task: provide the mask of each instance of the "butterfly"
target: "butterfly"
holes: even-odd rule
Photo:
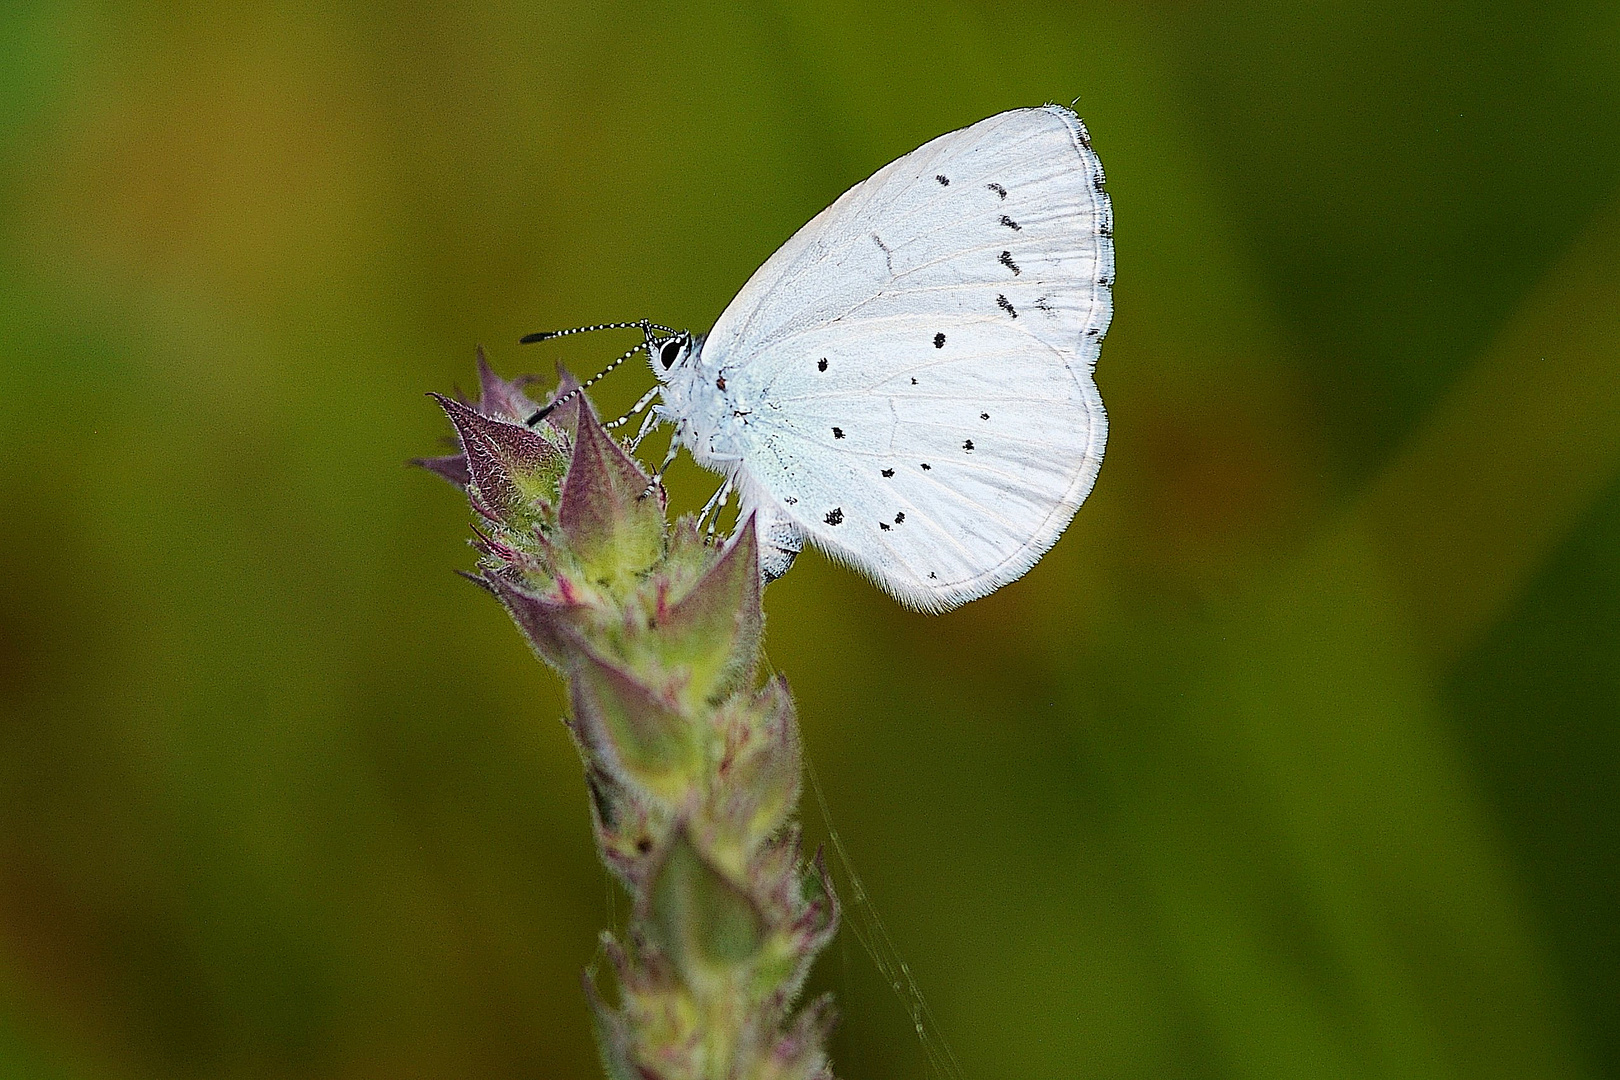
[[[836,560],[860,570],[905,605],[924,611],[946,611],[1019,578],[1055,543],[1093,487],[1104,453],[1108,420],[1092,373],[1112,314],[1113,222],[1102,169],[1083,122],[1067,107],[1048,105],[1008,111],[934,139],[858,183],[800,229],[755,272],[705,336],[644,322],[603,325],[641,327],[646,351],[658,383],[631,414],[658,398],[640,430],[665,421],[675,429],[665,466],[683,446],[698,463],[726,477],[705,514],[738,493],[743,522],[753,515],[766,579],[784,574],[807,540]],[[595,328],[528,335],[529,342]]]

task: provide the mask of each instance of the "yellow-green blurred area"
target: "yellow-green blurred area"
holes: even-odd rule
[[[770,663],[789,676],[836,827],[969,1078],[1576,1078],[1620,1076],[1620,8],[1598,0],[1480,3],[798,2],[746,5],[110,4],[8,0],[0,25],[0,1078],[454,1078],[599,1076],[578,974],[625,911],[597,862],[559,681],[532,657],[498,605],[451,573],[472,564],[465,501],[404,459],[436,451],[448,427],[424,391],[473,386],[477,342],[502,372],[596,369],[634,339],[610,335],[519,348],[525,331],[641,317],[702,331],[773,248],[850,184],[930,137],[1013,106],[1076,99],[1107,169],[1117,217],[1117,316],[1097,371],[1113,427],[1099,486],[1058,546],[1025,579],[943,618],[909,614],[857,577],[810,555],[766,593]],[[910,1019],[847,932],[814,978],[843,1004],[834,1060],[844,1080],[925,1076]],[[632,364],[604,383],[597,403],[614,416],[651,384]],[[716,482],[684,460],[669,476],[677,506],[697,506]]]

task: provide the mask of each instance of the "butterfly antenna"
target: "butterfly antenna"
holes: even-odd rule
[[[531,333],[520,338],[520,343],[529,344],[579,334],[613,329],[630,328],[640,329],[650,337],[650,331],[656,330],[667,335],[675,333],[673,329],[645,320],[628,322],[617,322],[591,325],[555,331],[544,331]]]
[[[543,420],[557,408],[589,388],[637,353],[650,349],[651,338],[649,342],[643,343],[631,348],[600,371],[575,388],[534,412],[526,421],[527,426],[534,426]],[[641,324],[629,324],[636,327]]]
[[[601,371],[591,377],[578,387],[538,410],[527,419],[526,424],[532,426],[540,422],[554,410],[594,384],[639,351],[648,350],[656,339],[655,330],[668,337],[678,333],[674,329],[646,320],[639,320],[630,322],[616,322],[578,327],[563,330],[534,332],[520,338],[520,344],[530,344],[567,336],[604,330],[633,328],[642,330],[645,340],[622,355]]]

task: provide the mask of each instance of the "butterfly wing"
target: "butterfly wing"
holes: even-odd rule
[[[1019,577],[1054,543],[1092,487],[1104,450],[1107,420],[1091,373],[1111,315],[1114,268],[1111,212],[1100,165],[1078,116],[1059,106],[1010,111],[933,140],[856,185],[798,232],[751,278],[705,340],[701,365],[736,380],[749,411],[737,434],[738,474],[749,500],[790,517],[820,548],[865,572],[903,602],[931,611],[953,607]]]

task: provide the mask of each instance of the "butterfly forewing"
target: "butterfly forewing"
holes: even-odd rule
[[[1103,453],[1107,421],[1090,372],[1111,314],[1112,223],[1100,167],[1077,118],[1065,108],[1050,106],[1004,113],[932,141],[860,183],[803,228],[757,272],[722,316],[703,348],[703,367],[734,378],[754,409],[736,435],[748,486],[773,499],[821,548],[863,570],[903,601],[929,610],[954,606],[1018,577],[1054,542],[1090,489]]]

